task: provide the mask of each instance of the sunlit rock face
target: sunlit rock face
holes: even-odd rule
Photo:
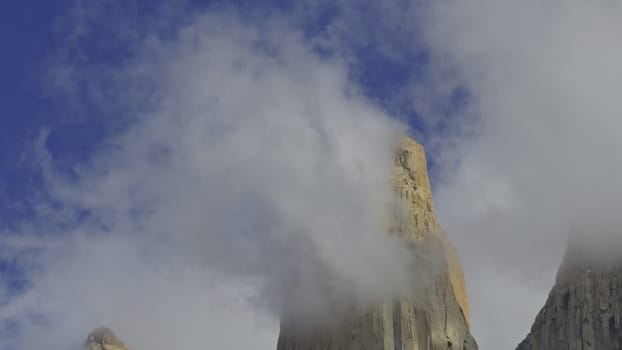
[[[337,311],[334,319],[321,326],[313,327],[298,327],[299,322],[283,320],[276,350],[427,350],[450,349],[473,350],[478,347],[469,330],[469,312],[464,277],[456,251],[436,220],[423,147],[411,139],[403,139],[397,149],[392,179],[396,193],[396,202],[393,209],[395,220],[388,233],[399,237],[413,257],[412,280],[413,286],[397,297],[365,305],[343,306],[348,312],[337,315]]]
[[[101,327],[92,331],[88,336],[86,341],[84,345],[84,350],[129,350],[124,344],[114,333],[111,329],[105,327]]]
[[[558,272],[555,285],[551,291],[544,306],[538,314],[529,334],[523,342],[518,346],[517,350],[603,350],[622,349],[622,258],[620,238],[614,240],[597,238],[592,241],[572,241],[568,246],[564,260]]]
[[[427,161],[423,147],[411,139],[404,137],[397,152],[393,180],[400,202],[396,211],[398,227],[392,231],[403,237],[408,242],[414,242],[426,235],[436,237],[441,241],[446,262],[448,266],[451,288],[468,324],[470,315],[463,270],[456,250],[436,220],[430,184],[427,172]]]

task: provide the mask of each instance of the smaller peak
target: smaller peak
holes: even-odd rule
[[[101,350],[99,349],[106,350],[118,350],[127,350],[127,347],[125,345],[116,335],[110,328],[103,326],[97,328],[90,332],[85,343],[85,349],[92,350]]]

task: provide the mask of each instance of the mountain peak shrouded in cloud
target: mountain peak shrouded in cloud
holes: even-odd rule
[[[620,253],[622,246],[622,235],[603,237],[598,233],[590,240],[577,236],[568,243],[564,259],[558,271],[556,281],[543,307],[538,314],[528,335],[519,345],[517,350],[581,349],[616,349],[622,347],[622,257]]]
[[[622,256],[622,226],[617,214],[608,209],[603,209],[598,213],[589,213],[589,220],[576,223],[568,240],[564,257],[556,275],[555,282],[543,306],[536,316],[530,331],[522,342],[518,346],[517,350],[580,349],[616,349],[622,346]]]
[[[409,138],[403,138],[396,152],[392,175],[393,188],[397,196],[391,208],[394,219],[387,233],[399,239],[413,259],[408,269],[411,275],[397,294],[390,294],[360,303],[347,298],[330,298],[331,294],[325,299],[331,310],[330,318],[318,324],[309,325],[301,314],[290,313],[281,318],[281,328],[277,350],[358,349],[390,350],[397,349],[452,349],[477,350],[477,345],[469,331],[469,313],[463,273],[455,249],[436,220],[427,170],[425,153],[421,145]]]

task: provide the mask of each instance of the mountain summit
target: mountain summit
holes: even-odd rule
[[[360,308],[353,307],[345,317],[339,317],[335,325],[313,331],[298,329],[295,322],[283,320],[276,350],[411,350],[420,349],[437,350],[446,349],[477,350],[477,345],[469,330],[469,314],[464,277],[455,248],[451,244],[436,220],[427,169],[425,153],[422,146],[411,139],[405,138],[400,143],[396,153],[392,179],[397,198],[394,209],[395,219],[389,233],[400,238],[413,257],[413,278],[415,285],[401,297],[380,302]]]
[[[556,278],[556,282],[544,306],[538,314],[529,334],[523,342],[518,346],[517,350],[599,350],[622,349],[622,259],[618,250],[620,238],[614,240],[599,237],[589,240],[571,240]]]

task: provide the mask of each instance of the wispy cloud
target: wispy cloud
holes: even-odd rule
[[[37,203],[53,231],[60,220],[68,234],[45,238],[18,238],[2,254],[20,254],[34,286],[26,296],[9,301],[8,315],[22,319],[22,337],[13,338],[23,349],[46,343],[60,348],[100,323],[110,323],[131,346],[158,349],[174,339],[190,347],[209,337],[223,340],[221,348],[241,348],[249,338],[223,333],[224,328],[258,337],[254,347],[272,348],[284,288],[294,285],[303,290],[329,274],[373,294],[394,283],[399,273],[385,273],[399,255],[388,241],[377,242],[374,233],[383,225],[383,210],[378,208],[388,198],[385,177],[390,164],[392,142],[402,127],[360,95],[365,83],[369,60],[400,66],[400,82],[379,80],[397,88],[375,102],[392,112],[417,113],[424,141],[434,163],[434,188],[440,219],[460,251],[467,275],[475,335],[482,348],[513,348],[527,331],[550,286],[569,233],[592,237],[619,231],[621,151],[619,89],[621,52],[616,44],[622,31],[622,8],[612,1],[499,2],[415,1],[354,2],[345,0],[329,5],[309,1],[292,10],[293,19],[258,15],[241,21],[229,11],[185,17],[179,8],[170,16],[159,14],[143,28],[115,25],[129,56],[122,64],[96,64],[84,58],[89,52],[72,49],[85,44],[84,31],[101,12],[86,8],[76,10],[83,20],[69,25],[71,49],[65,48],[49,87],[74,101],[87,94],[109,123],[132,120],[131,127],[106,139],[104,147],[87,163],[79,164],[69,179],[56,171],[53,156],[47,173],[48,198]],[[327,24],[300,34],[289,24],[309,25],[308,18],[322,18]],[[221,327],[209,320],[224,318],[231,314],[232,328]],[[302,305],[313,305],[318,295],[301,293]],[[70,115],[88,117],[89,108],[75,108]],[[301,276],[297,285],[281,277],[297,273]],[[134,321],[145,312],[155,322]],[[176,336],[164,336],[174,328]]]
[[[471,109],[477,116],[476,124],[464,123],[467,118],[454,118],[454,127],[475,128],[475,137],[440,140],[443,151],[437,159],[447,181],[438,184],[437,201],[441,218],[459,247],[466,265],[473,311],[475,334],[483,348],[513,348],[527,332],[554,279],[554,273],[561,260],[568,235],[577,234],[595,242],[611,232],[620,232],[621,223],[613,213],[622,209],[622,189],[618,179],[622,173],[621,112],[618,83],[622,77],[619,62],[622,56],[617,40],[622,32],[622,9],[619,4],[609,1],[584,2],[580,1],[520,2],[482,0],[468,3],[453,1],[433,2],[422,14],[425,37],[433,56],[432,62],[446,64],[472,93]],[[458,161],[441,164],[444,157]],[[442,84],[444,80],[440,77],[435,80]]]
[[[5,298],[1,320],[16,325],[0,342],[0,348],[36,349],[77,349],[90,329],[103,324],[110,325],[129,346],[136,349],[196,348],[202,346],[227,349],[275,347],[279,313],[287,311],[310,318],[323,316],[327,289],[345,291],[351,298],[365,300],[391,292],[407,279],[407,258],[399,245],[384,234],[388,223],[387,203],[393,199],[389,179],[397,138],[404,132],[404,127],[368,102],[348,81],[346,68],[339,60],[322,58],[309,49],[296,31],[277,20],[247,25],[234,15],[214,12],[195,16],[167,39],[152,35],[132,43],[133,53],[123,63],[100,67],[109,75],[102,86],[98,76],[66,76],[88,87],[102,105],[119,103],[113,110],[132,111],[134,119],[130,126],[106,139],[101,148],[86,162],[78,163],[69,175],[58,171],[42,137],[37,153],[45,178],[45,195],[36,204],[42,213],[39,228],[13,234],[14,242],[5,249],[12,254],[23,249],[34,251],[24,272],[31,286],[21,296]],[[78,86],[64,83],[57,88]],[[70,59],[66,65],[81,64]],[[79,65],[72,74],[82,73]]]

